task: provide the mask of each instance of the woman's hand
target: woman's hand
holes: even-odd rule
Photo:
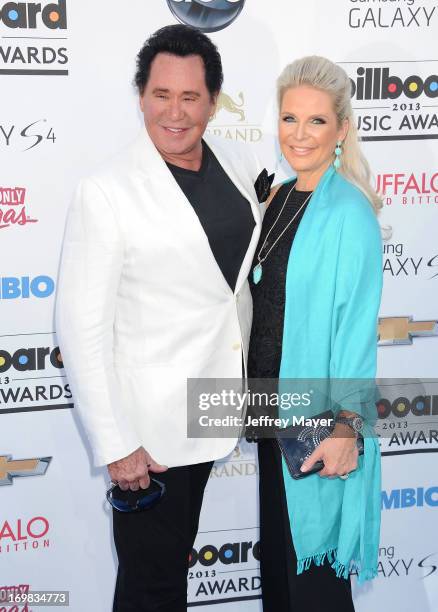
[[[358,460],[358,452],[355,433],[348,426],[340,424],[336,424],[333,435],[327,438],[318,446],[307,460],[303,464],[301,468],[302,472],[309,471],[317,461],[322,460],[324,464],[324,468],[318,472],[319,476],[332,478],[346,475],[357,468]]]

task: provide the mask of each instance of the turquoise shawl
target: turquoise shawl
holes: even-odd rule
[[[287,266],[285,315],[280,373],[280,389],[288,383],[285,379],[351,379],[351,389],[340,385],[341,393],[337,400],[343,409],[361,413],[367,418],[370,432],[373,424],[370,414],[363,414],[363,386],[374,396],[367,381],[376,379],[377,319],[382,287],[381,234],[375,214],[366,196],[331,167],[323,175],[311,199],[295,236]],[[357,571],[359,583],[376,576],[380,526],[380,450],[375,434],[365,436],[365,453],[359,459],[358,468],[346,480],[321,478],[315,474],[299,480],[292,479],[283,461],[283,471],[291,531],[298,562],[298,575],[312,564],[321,565],[327,557],[339,577],[348,578],[350,571]],[[358,379],[363,379],[362,389],[355,389]],[[321,408],[312,410],[311,414],[322,412]],[[376,414],[373,400],[370,404]]]

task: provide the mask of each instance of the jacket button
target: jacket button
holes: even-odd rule
[[[233,344],[233,350],[237,351],[238,350],[241,348],[241,344],[240,343],[237,343]]]

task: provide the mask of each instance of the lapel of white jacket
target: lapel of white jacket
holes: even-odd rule
[[[211,250],[208,239],[196,213],[190,204],[148,135],[147,130],[143,129],[132,146],[132,161],[147,183],[147,188],[152,197],[163,203],[163,206],[170,206],[172,215],[181,228],[186,227],[190,230],[196,229],[202,235],[203,251],[199,255],[205,263],[207,278],[214,274],[222,285],[224,290],[230,294],[231,290],[220,269]],[[224,170],[240,192],[250,203],[255,223],[250,243],[241,266],[236,284],[235,293],[237,293],[248,276],[249,270],[260,233],[261,221],[260,209],[253,185],[248,180],[244,182],[237,173],[230,158],[209,140],[208,143]]]

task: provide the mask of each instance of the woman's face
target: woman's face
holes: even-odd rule
[[[281,149],[285,158],[298,175],[298,184],[305,184],[306,188],[313,190],[321,177],[334,158],[334,152],[337,141],[344,141],[348,128],[348,119],[340,127],[334,110],[331,96],[327,93],[312,87],[303,85],[285,90],[281,104],[279,122],[279,140]]]

